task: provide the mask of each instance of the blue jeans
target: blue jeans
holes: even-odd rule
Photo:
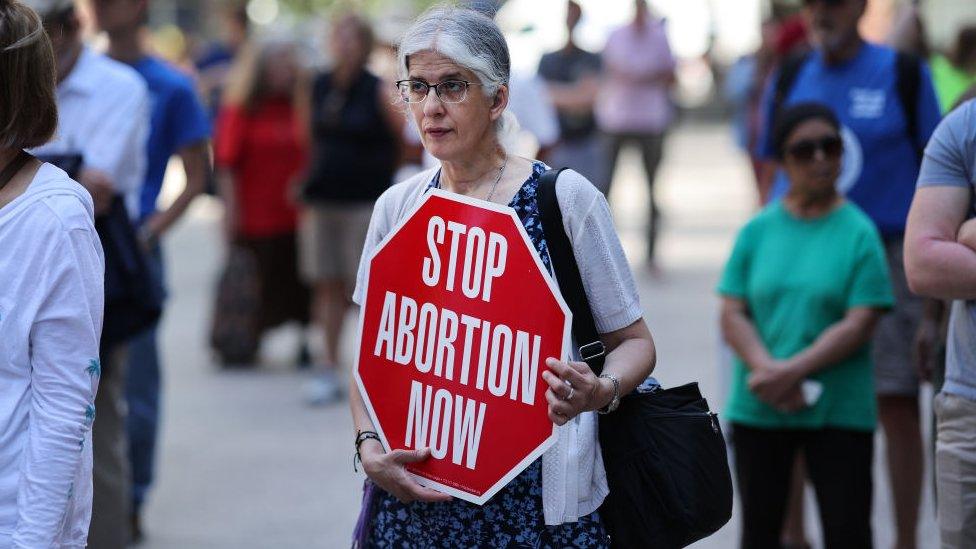
[[[128,406],[126,426],[129,444],[129,456],[132,478],[132,511],[138,513],[152,482],[159,420],[161,376],[158,343],[158,323],[130,341],[125,394]],[[155,289],[165,297],[163,260],[160,248],[156,246],[147,256],[151,273],[155,279]]]

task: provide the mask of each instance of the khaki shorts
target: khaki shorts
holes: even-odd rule
[[[373,207],[371,203],[351,203],[347,204],[336,203],[315,205],[306,209],[302,218],[300,233],[300,264],[302,277],[310,284],[330,280],[343,280],[351,289],[355,284],[360,261]]]
[[[895,300],[895,306],[879,320],[872,342],[872,358],[874,363],[876,394],[884,396],[913,396],[918,394],[920,381],[913,360],[913,346],[923,312],[924,300],[909,291],[903,260],[903,238],[892,238],[884,241],[890,279]]]
[[[973,435],[976,430],[976,402],[951,394],[941,393],[935,399],[934,408],[937,420],[936,469],[938,516],[941,538],[941,547],[945,549],[967,549],[976,547],[976,439]]]

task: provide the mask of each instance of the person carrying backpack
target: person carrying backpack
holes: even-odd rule
[[[902,263],[903,234],[923,149],[941,116],[928,68],[917,59],[899,54],[889,47],[867,43],[858,31],[858,22],[865,10],[867,0],[804,0],[803,11],[815,49],[800,60],[787,61],[770,81],[764,98],[765,130],[760,142],[760,156],[771,160],[775,155],[770,129],[779,109],[802,102],[820,102],[834,110],[840,122],[844,146],[844,163],[837,184],[839,192],[868,214],[882,235],[895,297],[895,308],[880,320],[873,342],[873,359],[880,421],[885,432],[889,472],[893,491],[897,532],[896,548],[914,547],[922,480],[922,453],[918,400],[919,380],[912,359],[912,346],[922,313],[923,301],[909,292]],[[768,162],[764,169],[765,177],[775,177],[771,197],[775,200],[786,194],[790,183]]]

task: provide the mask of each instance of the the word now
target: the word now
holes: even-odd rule
[[[538,371],[541,337],[501,324],[497,324],[427,303],[420,305],[413,299],[387,290],[374,348],[374,355],[402,365],[413,364],[420,373],[428,373],[454,381],[456,361],[460,358],[458,381],[469,386],[473,351],[477,351],[477,361],[473,386],[483,391],[487,383],[488,392],[497,397],[508,396],[531,406],[534,402]],[[455,346],[462,336],[460,357]]]
[[[444,459],[450,446],[452,462],[457,465],[463,464],[469,469],[475,470],[485,416],[486,404],[456,395],[445,389],[438,389],[435,393],[432,387],[412,380],[405,436],[405,447],[429,447],[433,458]]]

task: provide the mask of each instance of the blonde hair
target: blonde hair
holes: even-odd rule
[[[23,149],[37,147],[50,140],[57,128],[56,71],[51,43],[37,14],[31,9],[17,0],[0,0],[0,99],[0,148],[13,149]]]

